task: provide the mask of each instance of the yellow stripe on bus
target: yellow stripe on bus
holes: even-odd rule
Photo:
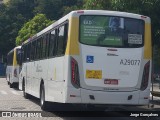
[[[13,60],[13,66],[17,66],[17,62],[16,53],[16,49],[14,49],[14,53]]]
[[[152,57],[152,48],[151,35],[151,24],[150,23],[146,23],[145,26],[145,36],[144,39],[145,39],[144,43],[145,41],[144,46],[144,59],[151,59]]]
[[[71,17],[69,21],[69,26],[68,39],[66,51],[65,55],[79,55],[80,52],[79,51],[78,38],[79,34],[78,36],[79,32],[79,19],[76,17]]]

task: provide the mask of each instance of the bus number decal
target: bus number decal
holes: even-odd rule
[[[121,59],[120,64],[121,65],[138,65],[139,66],[141,61],[139,60],[135,60],[125,59]]]

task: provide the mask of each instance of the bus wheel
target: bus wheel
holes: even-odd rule
[[[10,88],[13,88],[13,84],[9,83]]]
[[[13,88],[13,83],[10,82],[10,76],[9,79],[8,84],[10,88]]]
[[[45,91],[44,84],[42,84],[40,90],[40,105],[42,110],[46,111],[48,109],[47,106],[47,102],[45,100]]]
[[[29,99],[29,94],[25,92],[25,82],[23,80],[23,87],[22,85],[23,95],[25,99]]]

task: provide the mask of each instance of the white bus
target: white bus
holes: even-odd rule
[[[48,101],[56,103],[69,103],[93,105],[121,104],[122,105],[147,105],[149,101],[151,78],[151,62],[152,57],[151,46],[151,23],[149,17],[131,13],[111,11],[93,10],[86,10],[82,11],[73,11],[59,20],[35,35],[33,38],[25,42],[22,46],[22,51],[24,52],[22,65],[21,80],[22,86],[24,93],[24,97],[28,97],[30,95],[40,98],[40,105],[43,110],[47,105]]]
[[[20,54],[21,50],[21,46],[17,46],[19,47],[16,47],[10,51],[7,55],[7,64],[6,73],[6,77],[7,81],[10,86],[11,89],[13,87],[16,86],[17,83],[18,85],[19,79],[20,66],[19,63],[18,54]]]

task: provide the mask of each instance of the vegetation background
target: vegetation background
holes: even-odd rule
[[[0,6],[0,58],[3,59],[5,58],[7,53],[17,45],[18,45],[23,41],[34,35],[35,33],[40,31],[46,27],[66,14],[73,10],[88,9],[93,9],[110,10],[130,12],[145,15],[151,17],[152,23],[152,35],[153,51],[154,69],[156,73],[160,73],[160,18],[160,0],[4,0],[4,1]]]

